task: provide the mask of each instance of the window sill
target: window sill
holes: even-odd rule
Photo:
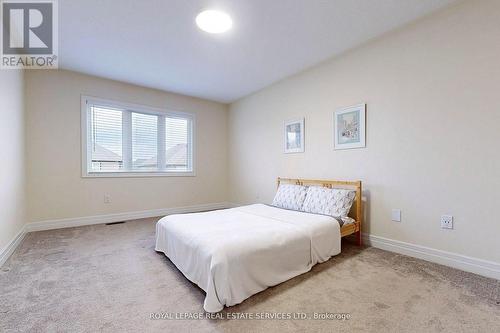
[[[194,170],[190,172],[90,172],[82,174],[82,178],[134,178],[155,177],[196,177]]]

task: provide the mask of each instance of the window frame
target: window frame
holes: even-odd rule
[[[81,95],[81,164],[82,178],[147,177],[196,177],[196,143],[196,117],[194,113],[174,110],[170,109],[163,109],[131,103],[122,102],[84,95]],[[89,139],[89,132],[91,118],[90,115],[90,106],[94,104],[112,109],[137,113],[157,115],[161,117],[186,118],[191,120],[191,128],[188,129],[191,137],[191,162],[191,171],[171,171],[167,170],[161,171],[140,171],[128,170],[124,171],[98,172],[92,171],[91,166],[91,147],[88,143]],[[158,132],[158,147],[164,147],[165,143],[159,141],[166,138]]]

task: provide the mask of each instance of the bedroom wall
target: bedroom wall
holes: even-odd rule
[[[500,85],[500,0],[465,1],[280,82],[230,105],[229,131],[230,197],[235,203],[271,202],[274,194],[276,177],[363,180],[367,220],[365,233],[500,263],[500,226],[497,209],[500,199],[500,130],[499,92]],[[367,149],[333,151],[333,113],[336,108],[367,102]],[[305,154],[283,154],[283,120],[306,117]],[[455,230],[440,230],[441,214],[452,214],[455,218]],[[391,222],[391,208],[402,208],[402,223]]]
[[[131,85],[59,69],[58,71],[28,71],[26,78],[28,184],[28,222],[140,211],[154,209],[172,208],[223,202],[227,201],[227,105],[204,100]],[[197,118],[196,139],[196,177],[95,178],[81,178],[81,133],[80,126],[81,94],[161,108],[171,108],[177,110],[194,112]],[[109,194],[112,200],[110,204],[104,204],[104,194]]]
[[[24,83],[23,72],[19,70],[0,70],[0,111],[2,115],[2,121],[0,121],[0,150],[2,154],[0,168],[0,262],[4,253],[5,247],[20,233],[25,223],[25,141],[24,136],[25,132],[24,127]]]

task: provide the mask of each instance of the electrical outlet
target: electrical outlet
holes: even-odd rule
[[[104,203],[107,204],[111,203],[111,196],[109,194],[105,194],[104,197]]]
[[[449,215],[442,215],[441,218],[441,228],[444,229],[453,229],[453,216]]]
[[[393,209],[392,212],[392,221],[397,222],[401,222],[401,210],[399,209]]]

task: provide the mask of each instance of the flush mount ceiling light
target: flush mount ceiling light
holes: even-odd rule
[[[232,21],[231,17],[227,14],[223,12],[214,10],[207,10],[198,14],[196,18],[196,23],[200,29],[209,33],[217,34],[225,32],[232,28]]]

